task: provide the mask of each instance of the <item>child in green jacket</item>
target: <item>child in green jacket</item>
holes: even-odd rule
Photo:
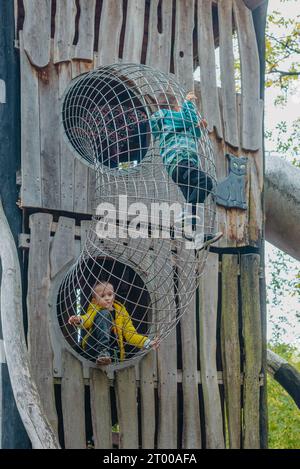
[[[164,164],[169,175],[181,190],[187,203],[192,204],[192,220],[193,232],[190,239],[195,241],[195,248],[200,250],[217,241],[222,237],[222,233],[216,233],[205,236],[202,232],[198,237],[196,232],[197,208],[197,204],[202,204],[213,189],[213,179],[203,170],[198,148],[202,130],[207,126],[205,119],[200,120],[198,116],[196,107],[192,101],[196,99],[195,95],[191,91],[187,95],[181,107],[179,106],[176,97],[169,93],[160,95],[158,101],[160,109],[151,116],[150,123],[152,134],[154,138],[159,140],[160,153]],[[190,216],[184,211],[180,217],[183,221]]]

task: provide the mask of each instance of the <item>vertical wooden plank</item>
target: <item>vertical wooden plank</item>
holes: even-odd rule
[[[57,433],[57,416],[56,412],[53,379],[53,351],[51,346],[49,326],[49,310],[50,266],[49,261],[50,233],[52,220],[52,216],[48,214],[38,214],[31,215],[29,220],[31,233],[28,272],[28,287],[27,300],[28,322],[28,342],[29,356],[32,373],[38,388],[44,410],[53,429]]]
[[[187,310],[181,320],[181,336],[182,358],[182,377],[183,399],[183,430],[182,447],[191,449],[196,448],[201,448],[200,410],[199,407],[198,381],[197,360],[198,351],[197,347],[196,330],[196,281],[192,276],[191,267],[191,263],[195,262],[194,251],[180,247],[177,252],[178,258],[177,262],[178,270],[178,283],[179,309],[182,303],[185,304],[190,300],[191,291],[195,291]],[[181,314],[180,308],[178,313]]]
[[[150,2],[149,21],[148,40],[146,60],[146,64],[154,67],[168,74],[170,70],[171,54],[171,40],[170,40],[172,33],[172,22],[173,0],[164,0],[161,5],[162,25],[162,32],[158,31],[158,7],[161,0],[153,0]]]
[[[198,51],[201,75],[201,90],[203,109],[203,113],[208,122],[208,127],[209,131],[213,131],[214,126],[219,137],[223,138],[223,133],[221,125],[221,120],[220,111],[217,88],[216,73],[215,54],[213,28],[212,11],[212,0],[198,0]]]
[[[234,147],[239,147],[239,136],[237,122],[236,95],[235,84],[234,56],[233,52],[232,31],[233,27],[232,22],[233,9],[232,0],[219,0],[218,5],[219,26],[220,36],[219,42],[220,46],[220,59],[221,81],[222,87],[221,87],[223,106],[224,137],[225,141]]]
[[[108,449],[112,448],[112,426],[111,413],[110,390],[110,385],[108,377],[103,371],[95,369],[91,369],[90,385],[91,407],[93,430],[94,441],[96,449]]]
[[[75,159],[75,155],[67,141],[67,137],[63,133],[62,125],[60,128],[60,150],[61,158],[60,162],[61,180],[60,190],[61,196],[61,210],[73,212],[74,202],[74,181]],[[59,112],[61,113],[63,102],[63,96],[66,89],[72,78],[72,66],[71,62],[63,62],[58,65],[59,93]]]
[[[97,193],[96,184],[96,172],[93,168],[89,168],[88,173],[88,192],[87,209],[88,213],[92,214],[96,214],[95,213],[97,202],[97,196],[96,191]]]
[[[41,140],[41,162],[42,184],[42,207],[56,210],[60,210],[60,187],[61,183],[60,162],[60,133],[58,89],[58,76],[56,68],[51,61],[47,68],[39,73],[40,126]]]
[[[119,0],[103,0],[101,17],[99,31],[98,56],[98,66],[116,63],[119,61],[119,55],[120,37],[123,19],[123,3]],[[112,30],[114,34],[111,34]]]
[[[194,0],[177,0],[176,5],[176,27],[174,51],[174,63],[175,73],[179,78],[181,83],[185,88],[187,90],[192,90],[194,81],[193,74],[194,74],[193,53],[193,41],[194,19],[195,16],[194,11]]]
[[[87,165],[83,163],[77,158],[75,158],[74,167],[74,206],[73,210],[77,213],[87,213],[88,189],[88,171],[89,169]],[[89,71],[87,67],[83,62],[77,61],[72,61],[72,78],[76,77],[82,73]]]
[[[218,302],[218,272],[219,258],[217,254],[209,253],[206,268],[206,274],[200,279],[199,294],[199,301],[200,309],[199,314],[200,336],[200,358],[201,378],[203,393],[205,413],[206,443],[206,448],[211,449],[223,449],[225,445],[223,431],[221,402],[220,398],[217,375],[216,358],[216,350],[217,346],[216,341],[217,312]]]
[[[154,384],[154,366],[155,360],[154,353],[150,351],[142,360],[140,364],[140,380],[141,402],[141,417],[142,449],[154,449],[155,425],[155,407]]]
[[[239,449],[241,446],[241,383],[239,329],[238,304],[238,260],[236,255],[226,255],[224,254],[222,258],[222,307],[221,330],[222,358],[224,389],[225,387],[225,397],[230,449]]]
[[[64,217],[60,217],[54,239],[51,246],[50,253],[51,278],[54,278],[58,273],[75,259],[75,219],[68,218]]]
[[[247,254],[241,256],[241,281],[242,303],[243,331],[245,360],[244,365],[244,381],[243,404],[244,410],[243,414],[244,418],[243,425],[244,429],[243,440],[243,448],[248,449],[260,448],[259,404],[260,398],[259,376],[262,368],[262,336],[260,306],[259,278],[260,258],[258,254]]]
[[[129,62],[140,63],[141,61],[142,50],[144,31],[145,2],[145,0],[128,0],[127,7],[127,12],[126,27],[124,41],[123,58],[123,62]]]
[[[120,428],[120,449],[138,449],[138,423],[137,400],[137,394],[135,370],[135,367],[129,367],[116,373],[116,390],[118,421]]]
[[[50,60],[50,49],[51,27],[51,0],[23,0],[25,14],[25,18],[23,28],[23,38],[24,48],[32,64],[41,68],[47,66]]]
[[[63,354],[63,375],[61,383],[61,393],[64,431],[65,449],[86,449],[85,418],[85,393],[82,366],[81,362],[70,353],[65,350]]]
[[[159,449],[172,449],[177,448],[177,354],[176,328],[175,327],[162,342],[157,352],[158,399],[159,397],[158,414],[158,441],[157,445]],[[174,294],[173,275],[173,270],[169,260],[171,247],[169,242],[165,239],[154,240],[153,260],[154,258],[154,279],[158,293],[157,304],[158,311],[155,312],[157,321],[172,321],[177,312]],[[163,298],[162,291],[161,284],[166,292]],[[161,318],[162,313],[165,318]],[[166,333],[166,330],[160,332]],[[164,266],[162,269],[162,262]]]
[[[76,7],[75,0],[59,0],[56,4],[55,28],[54,45],[54,63],[69,61],[71,58],[71,50],[75,33],[75,27]]]
[[[260,69],[258,49],[255,31],[253,22],[252,13],[245,5],[242,0],[234,0],[234,14],[237,27],[241,64],[242,98],[242,148],[250,150],[256,150],[260,148],[261,140],[261,125],[259,117],[260,113]]]
[[[41,171],[40,148],[40,127],[39,118],[40,114],[39,105],[39,85],[37,71],[31,66],[27,56],[23,48],[23,40],[22,31],[20,31],[20,58],[21,74],[22,78],[21,83],[21,162],[22,176],[21,197],[23,206],[33,207],[42,205]]]
[[[80,0],[80,14],[78,30],[78,42],[76,46],[73,58],[76,59],[81,59],[93,61],[94,49],[95,25],[95,14],[96,0]]]

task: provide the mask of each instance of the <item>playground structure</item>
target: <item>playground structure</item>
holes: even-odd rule
[[[4,344],[14,395],[22,391],[33,404],[33,412],[29,413],[25,403],[17,402],[21,418],[34,447],[85,448],[88,437],[93,435],[96,448],[111,448],[113,444],[121,448],[263,448],[267,446],[266,388],[266,319],[263,250],[264,230],[263,190],[264,181],[263,127],[264,28],[267,2],[251,0],[126,0],[84,0],[74,1],[24,0],[16,2],[14,12],[7,8],[8,24],[14,19],[14,34],[20,69],[15,65],[11,70],[20,86],[21,171],[19,177],[22,226],[15,229],[22,255],[22,278],[26,300],[27,351],[22,335],[22,314],[17,254],[7,248],[12,245],[8,224],[1,254],[3,273],[12,265],[16,266],[13,276],[4,278],[1,287],[1,307]],[[120,61],[126,63],[142,63],[167,73],[171,72],[186,90],[194,90],[199,100],[201,114],[207,118],[209,135],[216,159],[217,180],[222,181],[229,175],[227,154],[248,159],[245,186],[247,209],[217,205],[218,227],[225,235],[207,256],[205,272],[186,313],[176,328],[162,343],[158,351],[148,353],[136,364],[107,372],[81,360],[64,343],[57,329],[57,295],[64,277],[82,250],[93,212],[96,177],[94,169],[75,158],[63,137],[59,118],[65,92],[72,79],[85,72]],[[234,32],[237,32],[241,75],[241,92],[236,91],[234,65]],[[215,52],[218,47],[220,60],[220,87],[217,81]],[[4,288],[14,292],[8,305],[3,294]],[[281,235],[270,224],[270,230],[280,245]],[[112,426],[118,423],[118,437],[113,441]],[[195,81],[194,73],[200,65],[201,81]],[[184,293],[186,278],[183,274],[179,287]],[[10,353],[14,345],[18,351],[13,362]],[[9,309],[16,315],[9,322],[6,313]],[[178,308],[169,288],[170,302]],[[297,246],[292,242],[291,248],[297,257]]]

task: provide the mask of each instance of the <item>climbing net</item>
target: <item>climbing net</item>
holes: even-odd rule
[[[194,95],[185,91],[173,77],[145,65],[127,64],[117,64],[99,68],[80,76],[71,82],[64,96],[62,108],[62,123],[66,139],[75,155],[95,170],[95,212],[87,230],[84,247],[76,263],[65,276],[58,295],[58,318],[61,329],[67,341],[79,354],[92,361],[105,356],[113,365],[131,360],[146,353],[154,344],[162,341],[176,325],[195,297],[198,281],[203,272],[208,251],[201,248],[206,239],[216,231],[214,190],[216,185],[214,157],[205,122],[197,109]]]

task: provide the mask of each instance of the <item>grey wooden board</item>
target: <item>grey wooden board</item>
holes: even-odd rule
[[[22,201],[25,206],[42,206],[41,170],[40,153],[40,124],[39,120],[40,116],[39,103],[39,85],[37,72],[31,65],[25,52],[23,46],[23,34],[20,30],[20,66],[22,79],[21,82],[21,166],[22,175],[21,196]]]
[[[61,156],[60,161],[61,183],[60,187],[61,195],[61,210],[66,211],[73,212],[74,206],[74,182],[75,160],[74,152],[70,150],[70,146],[67,142],[66,138],[63,134],[62,126],[60,126],[60,154]],[[72,65],[70,61],[61,63],[58,65],[59,87],[59,110],[62,110],[63,101],[63,97],[66,89],[72,78]]]
[[[191,269],[191,264],[195,263],[196,268],[194,250],[188,249],[183,245],[177,248],[177,253],[178,283],[179,305],[179,313],[182,314],[181,308],[183,303],[185,312],[180,321],[181,327],[182,368],[183,407],[183,425],[182,448],[201,448],[200,410],[199,405],[197,361],[198,351],[196,333],[196,282],[195,271]]]
[[[219,137],[223,137],[223,133],[221,125],[221,120],[217,89],[216,74],[215,54],[213,30],[212,19],[212,5],[211,0],[198,0],[198,52],[200,64],[201,78],[202,101],[203,105],[203,113],[208,122],[208,127],[209,131],[213,131],[214,126]]]
[[[39,75],[39,99],[40,113],[41,165],[42,187],[42,207],[59,210],[61,205],[61,194],[60,190],[61,184],[60,159],[60,137],[59,114],[59,87],[57,70],[51,61],[47,68],[41,71]]]
[[[157,445],[159,449],[172,449],[177,447],[177,355],[176,332],[175,327],[163,341],[160,346],[157,353],[158,383],[158,438]],[[162,299],[160,294],[157,300],[157,307],[160,309],[157,313],[157,321],[161,320],[162,311],[171,321],[176,313],[176,307],[173,286],[172,269],[172,265],[165,265],[163,271],[159,262],[160,258],[164,260],[168,255],[161,255],[162,251],[168,253],[171,248],[169,240],[155,240],[154,247],[153,256],[156,262],[154,264],[154,277],[158,286],[163,283],[165,290],[165,295]],[[161,331],[165,334],[168,331]]]
[[[233,49],[232,26],[233,28],[232,21],[233,10],[232,0],[219,0],[218,5],[219,26],[220,34],[219,42],[220,46],[220,60],[221,82],[221,86],[223,106],[222,105],[224,128],[224,137],[225,141],[234,147],[239,147],[239,138],[237,120],[236,98],[235,81],[234,58]]]
[[[171,43],[170,39],[172,30],[172,18],[173,0],[164,0],[161,5],[162,23],[162,31],[158,31],[158,12],[159,0],[152,0],[150,4],[149,19],[148,42],[147,48],[146,63],[147,65],[152,66],[166,73],[169,73],[171,58]]]
[[[62,269],[66,269],[66,266],[72,262],[75,258],[75,219],[64,217],[60,217],[59,220],[57,230],[51,247],[50,254],[51,278],[55,277]]]
[[[57,63],[71,60],[71,53],[73,41],[75,33],[75,24],[76,8],[76,4],[75,0],[59,0],[56,7],[55,24],[54,49],[54,57],[53,59],[54,63]]]
[[[206,274],[201,279],[199,289],[199,307],[200,345],[200,364],[205,416],[206,440],[206,448],[211,449],[223,449],[225,445],[223,430],[221,403],[217,378],[216,357],[216,349],[217,345],[216,340],[217,313],[218,301],[218,269],[219,261],[218,254],[209,253],[207,261]]]
[[[80,0],[80,13],[78,31],[78,41],[75,47],[73,58],[77,59],[81,59],[93,61],[94,49],[95,25],[95,16],[96,0]]]
[[[155,356],[153,350],[140,361],[140,380],[141,400],[140,404],[141,408],[141,426],[142,448],[145,449],[154,449],[155,427],[155,406],[154,383],[154,374]]]
[[[103,0],[102,11],[99,30],[98,53],[98,58],[97,65],[105,65],[119,62],[119,55],[120,37],[123,19],[123,4],[118,0]]]
[[[115,385],[117,404],[118,421],[120,428],[120,449],[138,449],[138,423],[137,400],[137,394],[135,370],[134,367],[129,367],[116,373]]]
[[[260,257],[258,254],[247,254],[241,256],[241,280],[242,302],[243,331],[245,360],[244,367],[243,409],[244,408],[243,414],[244,418],[243,425],[244,429],[243,438],[243,449],[252,448],[250,449],[260,448],[260,398],[259,377],[262,366],[262,330],[260,304],[259,281]]]
[[[142,50],[144,30],[145,2],[138,0],[128,0],[127,7],[127,15],[124,42],[123,56],[122,58],[125,63],[127,62],[140,63],[141,61]]]
[[[61,383],[61,394],[63,418],[65,447],[67,449],[86,449],[85,420],[85,393],[81,362],[76,359],[72,354],[65,350],[63,353],[63,375]]]
[[[23,0],[25,15],[23,30],[23,36],[24,48],[32,64],[41,68],[47,66],[50,60],[50,47],[51,25],[51,0]]]
[[[96,449],[108,449],[112,448],[112,426],[111,413],[110,390],[110,385],[108,377],[103,371],[95,369],[91,370],[90,384],[91,406],[94,441]]]
[[[223,255],[222,260],[222,304],[221,335],[222,355],[223,375],[225,394],[226,410],[230,448],[238,450],[241,446],[241,395],[240,360],[239,324],[238,309],[238,257],[235,255]]]
[[[175,74],[179,79],[183,87],[188,91],[192,91],[194,80],[193,75],[194,71],[193,54],[193,35],[195,14],[194,13],[194,0],[176,0],[176,26],[175,33],[174,56],[174,64]]]
[[[49,263],[50,231],[52,220],[52,216],[48,214],[35,214],[30,216],[31,239],[28,272],[28,287],[27,300],[28,322],[28,345],[31,368],[41,399],[42,404],[46,415],[53,429],[57,432],[57,417],[55,403],[53,380],[53,351],[51,346],[49,326],[49,317],[50,313],[48,305],[48,299],[50,284],[50,267]]]
[[[262,131],[259,117],[260,115],[260,69],[258,48],[252,15],[250,10],[245,5],[242,0],[234,0],[234,14],[238,33],[241,67],[242,95],[242,148],[255,151],[259,149],[261,144],[261,135]]]

